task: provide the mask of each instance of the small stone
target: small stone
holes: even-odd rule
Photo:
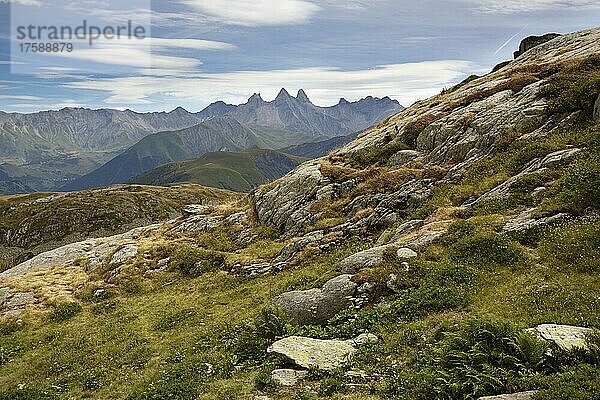
[[[272,372],[271,376],[274,381],[282,386],[290,387],[296,385],[300,381],[304,379],[308,375],[308,371],[304,370],[282,369],[277,369]]]
[[[417,257],[418,255],[416,252],[408,248],[402,248],[398,249],[397,254],[398,259],[403,260],[404,260]]]

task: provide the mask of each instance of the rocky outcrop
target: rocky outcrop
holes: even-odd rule
[[[331,182],[321,174],[320,165],[315,162],[307,162],[281,180],[272,188],[267,187],[259,188],[254,195],[255,210],[259,222],[264,225],[274,227],[288,235],[298,234],[315,221],[315,215],[308,209],[319,199],[326,199],[331,197],[331,191],[325,189]]]
[[[558,37],[562,35],[555,33],[550,33],[540,36],[530,36],[522,40],[519,47],[519,50],[514,53],[514,59],[518,58],[519,56],[533,48],[545,43]]]
[[[322,288],[313,289],[302,291],[294,291],[282,294],[273,300],[273,304],[281,310],[290,318],[292,323],[298,325],[312,325],[325,323],[331,318],[341,311],[345,310],[353,305],[352,299],[357,289],[357,284],[351,281],[352,275],[342,275],[328,281]]]
[[[331,371],[341,366],[348,361],[361,345],[369,343],[376,343],[379,339],[371,334],[364,334],[352,340],[322,340],[296,336],[288,337],[278,341],[268,348],[268,353],[275,353],[284,356],[290,360],[295,364],[306,369],[313,367],[325,371]]]
[[[497,201],[507,200],[511,196],[513,186],[519,182],[523,178],[534,174],[538,174],[548,169],[556,168],[566,164],[580,154],[582,150],[575,148],[558,151],[550,154],[545,157],[535,159],[528,164],[520,173],[510,178],[501,184],[492,189],[473,202],[467,205],[469,207],[483,203]]]
[[[507,394],[495,396],[492,396],[480,397],[479,400],[529,400],[533,399],[533,396],[538,392],[536,391],[529,391],[527,392],[523,392],[511,394]]]
[[[546,217],[539,218],[535,218],[535,213],[536,209],[530,209],[524,211],[507,221],[502,229],[507,232],[520,232],[535,228],[543,228],[555,225],[568,220],[570,216],[569,214],[561,213]]]
[[[75,262],[77,260],[87,260],[89,270],[94,270],[106,261],[110,261],[108,258],[116,254],[118,262],[120,257],[130,256],[133,251],[135,241],[141,237],[154,231],[160,227],[160,225],[153,225],[146,227],[134,229],[126,233],[109,237],[92,239],[81,242],[70,244],[48,252],[39,255],[4,272],[0,273],[0,281],[7,278],[19,276],[29,272],[44,269],[49,269],[56,266],[64,265]],[[122,254],[114,253],[121,247],[127,251],[127,254]]]
[[[316,231],[307,234],[301,237],[294,240],[282,248],[276,257],[274,262],[286,262],[292,260],[296,255],[302,251],[308,246],[312,244],[317,243],[323,239],[324,235],[323,231]]]
[[[25,309],[27,305],[35,302],[36,300],[35,296],[33,292],[13,292],[8,288],[0,288],[0,314],[8,318],[18,317]]]
[[[587,336],[592,333],[592,329],[567,325],[543,324],[527,330],[529,332],[534,334],[542,340],[549,342],[561,349],[567,351],[577,348],[582,349],[586,349],[588,348],[586,340]]]

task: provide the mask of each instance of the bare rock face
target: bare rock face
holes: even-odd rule
[[[278,182],[274,188],[260,188],[254,195],[257,218],[264,225],[278,228],[282,232],[288,235],[298,234],[306,227],[313,223],[315,217],[308,209],[319,199],[331,194],[327,191],[322,190],[331,182],[321,174],[319,164],[315,162],[309,162],[302,165]]]
[[[520,55],[533,48],[556,38],[562,35],[553,33],[549,33],[541,36],[530,36],[522,40],[520,44],[519,50],[514,53],[514,59],[518,58]]]
[[[351,281],[352,275],[342,275],[328,281],[321,289],[313,289],[302,291],[296,291],[285,293],[277,297],[273,300],[273,304],[290,317],[292,323],[299,325],[323,324],[338,313],[352,306],[352,300],[357,288],[357,284]]]
[[[369,343],[374,343],[379,340],[375,335],[369,334],[364,334],[352,340],[322,340],[296,336],[288,337],[278,341],[268,348],[268,353],[276,353],[287,357],[297,365],[307,369],[313,367],[326,371],[331,371],[341,366],[351,358],[361,345]]]
[[[536,391],[529,391],[527,392],[523,392],[511,394],[507,394],[495,396],[488,396],[479,398],[479,400],[529,400],[533,399],[533,396],[538,392]]]

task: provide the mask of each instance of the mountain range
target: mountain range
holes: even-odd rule
[[[382,99],[370,97],[354,102],[341,99],[336,106],[320,107],[313,104],[302,89],[294,98],[283,88],[273,101],[266,101],[256,93],[245,103],[237,106],[217,101],[196,114],[179,107],[170,112],[139,113],[129,110],[122,111],[106,109],[96,110],[73,108],[29,114],[0,113],[0,187],[6,195],[18,190],[74,190],[126,182],[137,175],[162,164],[197,157],[208,152],[223,150],[240,151],[256,147],[275,149],[322,141],[355,133],[373,125],[403,109],[398,102],[387,97]]]

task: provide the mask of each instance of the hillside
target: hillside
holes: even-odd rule
[[[169,188],[146,187],[138,185],[128,185],[76,193],[60,194],[54,193],[39,193],[28,195],[0,197],[0,269],[6,268],[42,252],[91,237],[96,237],[122,233],[134,228],[165,221],[180,215],[182,209],[189,204],[215,204],[236,198],[233,193],[194,185],[185,185]]]
[[[362,132],[356,139],[325,157],[305,162],[291,172],[239,199],[210,207],[194,207],[177,219],[114,236],[74,243],[39,255],[0,274],[0,399],[264,399],[541,400],[596,399],[600,390],[600,94],[600,28],[557,37],[527,50],[510,63],[485,76],[473,77]]]
[[[178,183],[187,182],[239,192],[249,192],[260,185],[270,182],[283,176],[299,165],[303,159],[271,150],[263,150],[255,149],[239,153],[225,152],[218,152],[208,153],[196,159],[181,162],[166,164],[158,167],[132,179],[130,183],[161,186],[166,186]]]

